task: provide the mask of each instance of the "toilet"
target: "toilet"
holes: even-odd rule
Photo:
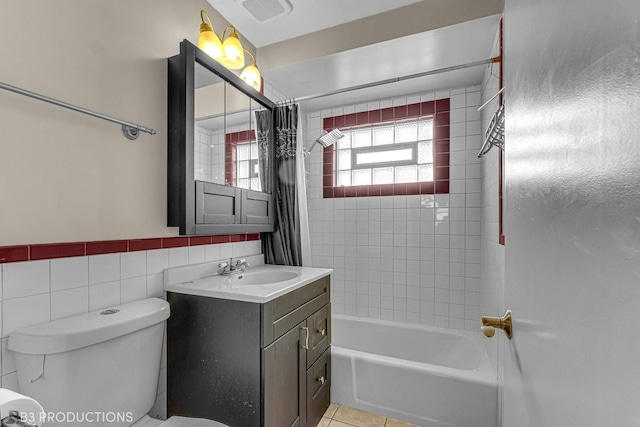
[[[170,307],[166,301],[156,298],[151,298],[27,327],[14,332],[9,336],[8,348],[15,353],[19,388],[20,392],[38,401],[45,411],[44,419],[34,424],[48,426],[155,427],[225,427],[221,423],[209,420],[174,416],[165,421],[156,420],[147,415],[155,403],[160,369],[165,320],[170,316]]]

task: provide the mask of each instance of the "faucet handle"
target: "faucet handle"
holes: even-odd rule
[[[225,262],[222,262],[218,264],[218,268],[224,269],[225,268],[229,266],[229,263]]]

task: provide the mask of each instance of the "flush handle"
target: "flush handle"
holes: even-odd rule
[[[317,332],[318,333],[322,335],[323,336],[327,335],[326,334],[326,329],[322,328],[323,329],[318,329]]]
[[[507,310],[502,318],[496,317],[482,316],[481,320],[482,324],[481,329],[485,336],[492,338],[495,334],[495,329],[502,329],[509,340],[511,339],[513,334],[512,318],[511,311]]]
[[[320,385],[324,385],[326,381],[325,377],[324,376],[320,376],[322,377],[318,378],[318,381],[322,384]]]

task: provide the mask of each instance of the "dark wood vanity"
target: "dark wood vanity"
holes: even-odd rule
[[[267,427],[316,426],[330,404],[331,368],[331,327],[330,276],[327,275],[265,303],[257,303],[168,292],[171,312],[167,328],[168,347],[167,376],[168,380],[167,403],[168,416],[179,415],[212,419],[234,427],[262,426]]]

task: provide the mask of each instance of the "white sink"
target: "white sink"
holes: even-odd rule
[[[249,260],[253,265],[242,273],[226,276],[210,273],[219,271],[219,262],[206,263],[173,268],[165,271],[165,279],[164,289],[169,292],[250,302],[265,303],[332,273],[330,269],[261,264],[254,261],[259,261],[257,256],[255,260]]]
[[[269,285],[275,283],[291,280],[301,275],[299,273],[290,271],[262,271],[250,272],[250,271],[227,277],[224,280],[232,285]]]

